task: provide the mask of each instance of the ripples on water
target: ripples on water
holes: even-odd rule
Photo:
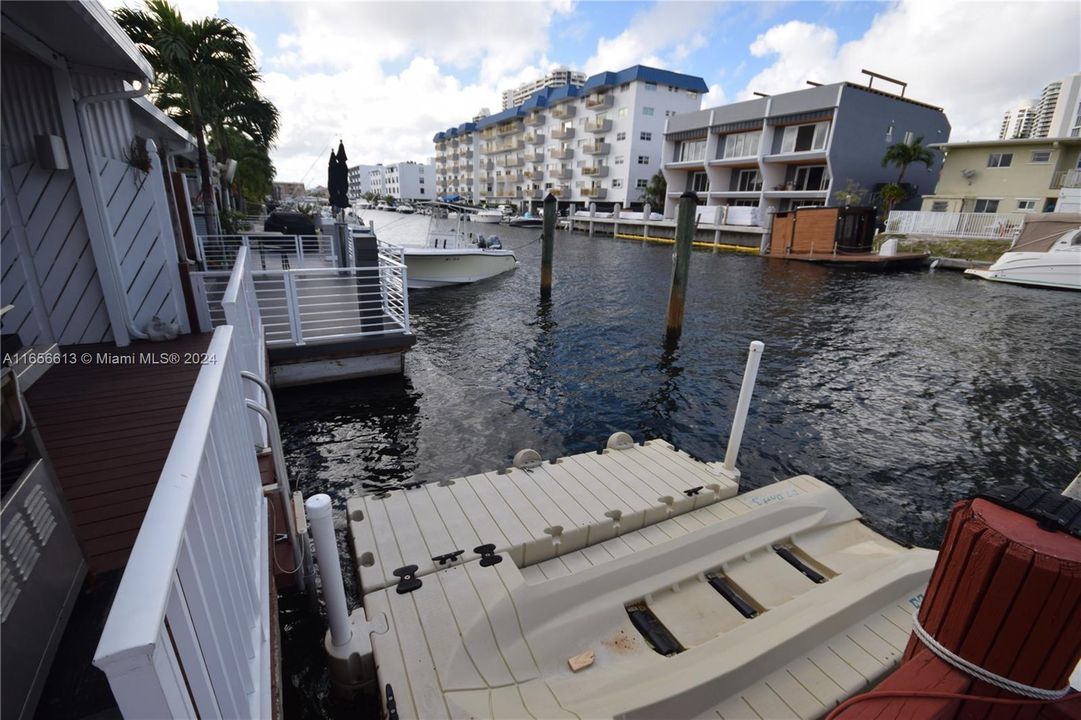
[[[486,226],[518,251],[519,269],[481,284],[410,293],[410,307],[418,344],[407,356],[405,377],[381,378],[275,392],[293,486],[306,494],[329,491],[342,511],[348,495],[413,479],[431,481],[504,467],[519,448],[533,447],[546,458],[599,449],[613,431],[626,430],[638,440],[663,437],[701,460],[721,460],[750,340],[766,343],[739,461],[745,490],[805,472],[839,488],[875,529],[902,542],[937,548],[951,504],[1002,482],[1061,489],[1081,468],[1081,295],[968,280],[953,272],[877,275],[712,251],[693,252],[683,337],[672,353],[663,348],[665,312],[671,271],[671,247],[561,233],[557,236],[552,305],[539,306],[539,231]],[[374,213],[380,238],[407,243],[422,241],[428,218]]]

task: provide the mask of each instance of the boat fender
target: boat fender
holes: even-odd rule
[[[526,470],[538,467],[542,464],[543,460],[538,452],[532,449],[527,448],[519,451],[515,454],[512,465],[516,468]]]
[[[489,543],[474,548],[474,552],[478,553],[481,557],[478,564],[483,567],[488,567],[502,562],[503,557],[495,554],[495,544]]]
[[[627,432],[616,432],[611,435],[608,440],[606,445],[607,449],[616,450],[626,450],[634,447],[634,440]]]
[[[407,565],[394,570],[393,575],[400,578],[396,588],[397,594],[405,594],[410,593],[420,588],[423,584],[421,579],[414,577],[419,567],[416,565]]]

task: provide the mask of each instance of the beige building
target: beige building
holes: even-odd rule
[[[1035,138],[939,144],[930,146],[944,151],[945,159],[934,194],[923,196],[922,211],[943,212],[1015,213],[1020,212],[1048,212],[1056,210],[1063,188],[1072,189],[1081,188],[1081,138]]]

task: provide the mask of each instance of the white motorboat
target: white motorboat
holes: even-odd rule
[[[503,214],[500,210],[490,209],[485,209],[483,210],[479,210],[470,216],[470,220],[473,222],[488,224],[499,224],[503,219]]]
[[[543,219],[532,215],[528,210],[524,215],[513,217],[508,221],[508,225],[512,227],[533,228],[539,228],[543,227]]]
[[[1045,213],[1026,217],[1018,237],[1008,251],[1002,255],[988,269],[967,269],[964,274],[991,281],[1062,289],[1081,290],[1081,214],[1071,213]]]
[[[415,209],[412,205],[406,204],[397,205],[396,212],[403,214],[415,214]]]
[[[515,268],[518,262],[512,250],[503,249],[497,237],[464,231],[462,212],[457,219],[449,219],[446,206],[433,205],[427,238],[424,247],[402,246],[403,258],[407,268],[407,284],[410,289],[420,289],[470,283],[490,278]]]

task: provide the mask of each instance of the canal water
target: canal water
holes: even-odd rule
[[[518,251],[518,269],[480,284],[410,293],[410,308],[418,345],[406,356],[406,375],[279,391],[275,393],[293,486],[307,495],[327,491],[342,512],[347,496],[414,480],[433,481],[508,466],[515,451],[529,446],[549,458],[601,448],[612,431],[625,430],[639,440],[662,437],[701,460],[721,460],[750,340],[762,340],[765,349],[738,464],[747,490],[804,472],[840,488],[875,530],[901,542],[937,548],[952,503],[1004,483],[1062,489],[1081,469],[1081,304],[1079,294],[988,283],[941,271],[875,275],[740,254],[696,250],[692,255],[684,335],[676,348],[663,347],[665,311],[672,264],[672,247],[560,232],[556,239],[552,304],[538,304],[540,231],[478,225]],[[327,695],[327,679],[318,650],[323,626],[319,617],[288,606],[284,616],[287,710],[299,717],[343,716]],[[429,218],[371,212],[380,239],[421,245]],[[342,516],[340,537],[348,579],[352,580]]]

